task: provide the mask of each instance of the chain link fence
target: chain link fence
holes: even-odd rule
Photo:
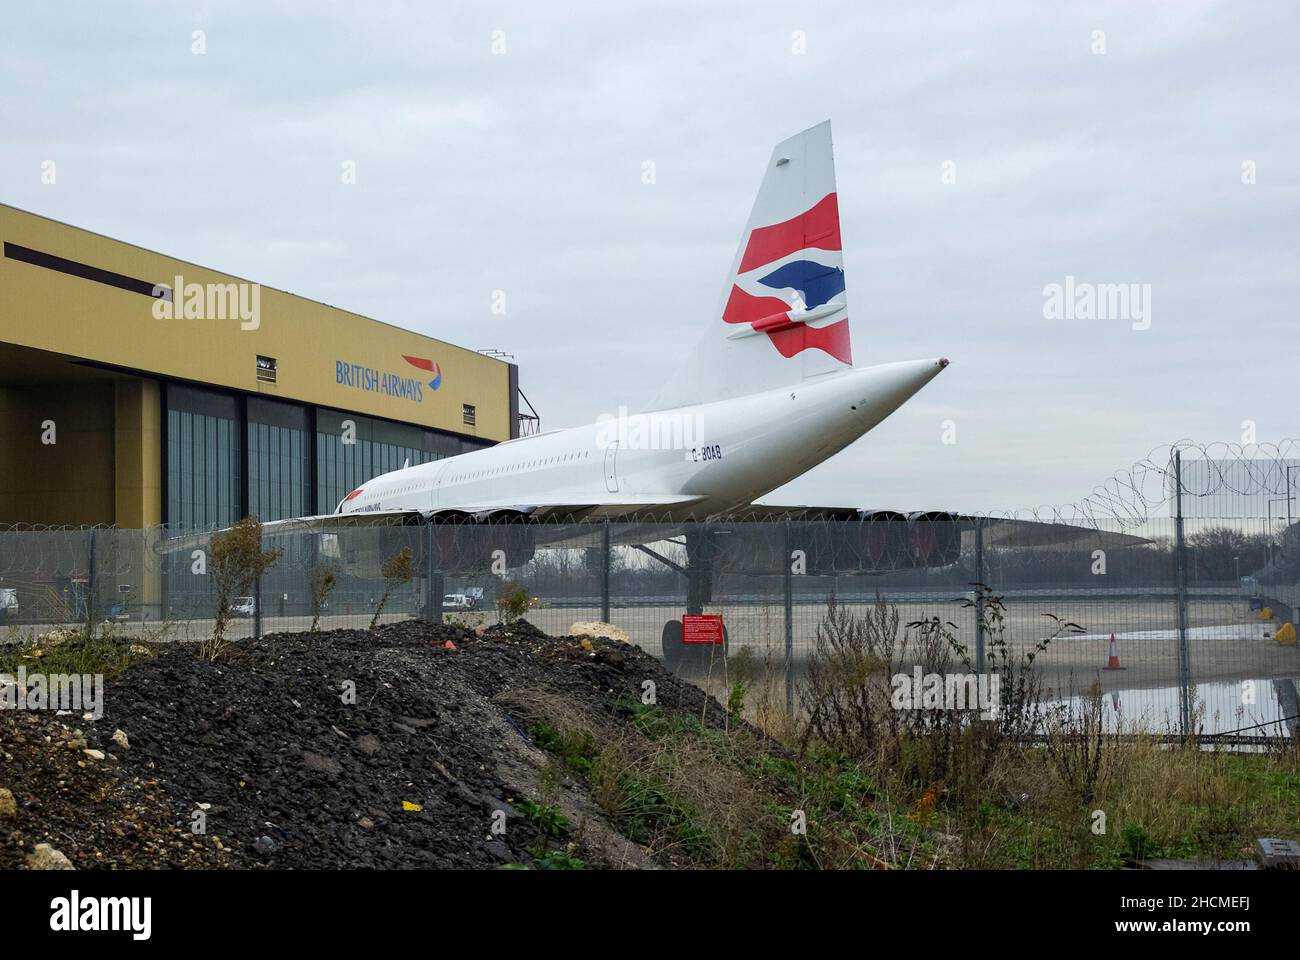
[[[1300,670],[1292,625],[1300,575],[1295,529],[1264,520],[1168,518],[1087,526],[986,517],[893,516],[860,520],[800,519],[661,524],[651,522],[475,523],[268,528],[263,542],[282,551],[279,561],[243,596],[229,598],[231,638],[310,629],[367,629],[382,601],[381,623],[423,616],[477,626],[498,620],[498,599],[521,586],[528,594],[527,619],[547,633],[563,636],[578,621],[607,621],[625,631],[630,641],[677,668],[717,683],[741,678],[795,708],[799,683],[831,603],[861,613],[878,600],[897,606],[904,624],[938,620],[980,672],[998,650],[1017,657],[1032,653],[1049,697],[1070,698],[1099,684],[1118,720],[1140,721],[1153,729],[1286,733],[1287,704]],[[216,607],[208,532],[97,528],[0,530],[0,636],[11,640],[86,623],[144,637],[194,642],[211,635]],[[721,616],[727,649],[683,644],[682,615]],[[383,564],[409,549],[412,579],[385,580]],[[312,590],[326,569],[335,576],[327,598]]]

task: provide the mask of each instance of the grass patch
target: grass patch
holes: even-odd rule
[[[973,673],[954,626],[933,618],[905,624],[886,603],[861,616],[831,604],[809,664],[798,717],[780,716],[770,692],[783,692],[761,664],[733,656],[737,670],[716,690],[727,702],[707,725],[698,711],[674,711],[627,696],[587,716],[558,694],[511,691],[512,705],[526,719],[531,737],[559,768],[576,774],[609,823],[666,865],[714,868],[847,868],[1118,869],[1141,859],[1250,860],[1259,836],[1300,836],[1300,749],[1290,743],[1256,754],[1201,749],[1196,741],[1174,747],[1134,730],[1111,732],[1098,690],[1041,692],[1042,676],[1033,659],[1046,651],[1050,638],[1016,654],[1004,639],[1002,601],[982,588],[987,661],[1000,678],[998,711],[899,708],[892,703],[891,677],[920,665],[925,673]],[[1075,625],[1052,618],[1056,636],[1076,631]]]
[[[555,755],[563,761],[567,767],[575,772],[583,774],[589,773],[598,754],[598,750],[595,738],[589,730],[581,729],[571,729],[560,731],[543,721],[531,721],[528,727],[529,735],[540,748]]]
[[[23,666],[30,673],[96,675],[110,677],[120,673],[136,662],[154,657],[157,651],[152,644],[122,636],[109,629],[90,635],[82,628],[50,631],[42,634],[11,638],[10,642],[0,645],[0,672],[14,674]]]

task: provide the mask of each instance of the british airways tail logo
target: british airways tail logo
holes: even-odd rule
[[[432,373],[434,377],[427,382],[431,390],[436,390],[440,387],[442,378],[440,366],[437,362],[430,359],[403,355],[403,359],[409,364],[422,370]]]
[[[758,282],[774,289],[792,288],[800,294],[803,307],[809,309],[825,304],[846,290],[843,268],[824,265],[812,260],[789,261],[776,270],[760,278]]]
[[[785,221],[753,229],[748,239],[733,287],[722,315],[727,324],[748,325],[751,332],[765,334],[783,357],[790,358],[809,349],[818,349],[846,364],[852,364],[848,319],[844,316],[823,326],[813,324],[843,311],[845,286],[836,193],[830,193],[804,213]],[[791,291],[784,299],[766,291]]]

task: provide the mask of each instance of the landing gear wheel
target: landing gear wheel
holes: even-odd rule
[[[686,652],[683,640],[683,626],[681,620],[670,620],[664,624],[661,636],[662,659],[665,668],[671,671],[675,671],[684,659]]]

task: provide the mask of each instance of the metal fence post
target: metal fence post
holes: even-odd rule
[[[1179,671],[1180,679],[1180,732],[1183,737],[1188,737],[1190,730],[1190,672],[1187,625],[1186,547],[1184,533],[1184,523],[1182,499],[1181,464],[1181,451],[1176,450],[1174,454],[1174,468],[1176,487],[1175,508],[1175,560]]]
[[[601,620],[605,623],[610,623],[611,583],[611,543],[610,522],[607,517],[602,523],[601,582]]]
[[[163,526],[149,529],[156,531],[147,543],[158,564],[159,586],[159,609],[158,621],[163,622],[170,619],[169,609],[170,603],[171,577],[171,566],[170,559],[167,554],[156,549],[167,537],[167,529]]]
[[[254,581],[254,640],[262,637],[262,625],[263,621],[262,614],[262,575],[260,569]],[[259,533],[258,551],[259,555],[265,550],[264,537]]]
[[[987,583],[983,551],[983,517],[975,516],[974,522],[975,578],[975,620],[976,672],[982,674],[984,670],[985,658],[984,588]]]
[[[793,578],[792,557],[794,546],[794,541],[791,521],[787,519],[784,523],[785,529],[785,548],[783,560],[783,572],[784,594],[783,600],[784,614],[785,666],[785,692],[787,715],[792,719],[794,715],[793,610]]]
[[[444,617],[445,583],[445,574],[437,567],[435,554],[436,544],[434,520],[430,518],[426,525],[426,534],[425,538],[428,568],[426,572],[426,588],[427,592],[426,617],[431,623],[441,625]],[[462,527],[449,528],[452,536],[461,537]]]
[[[85,605],[87,639],[93,638],[94,628],[94,600],[96,585],[96,528],[92,526],[88,532],[88,560]]]
[[[425,566],[426,570],[425,581],[425,594],[424,617],[432,622],[434,614],[434,579],[432,521],[425,524],[423,542]]]

